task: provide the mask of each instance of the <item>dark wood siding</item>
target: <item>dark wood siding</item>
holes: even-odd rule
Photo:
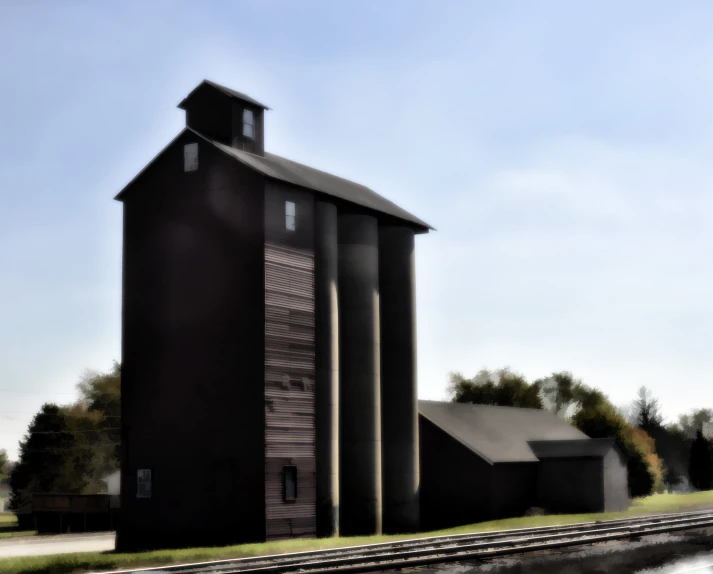
[[[419,416],[420,467],[421,477],[421,530],[431,530],[452,527],[487,520],[521,516],[527,509],[535,504],[538,462],[506,463],[491,465],[457,440],[423,417]]]
[[[421,484],[420,498],[421,506],[421,529],[432,530],[462,525],[491,519],[491,508],[493,467],[432,423],[419,415],[420,468]]]
[[[494,519],[501,518],[521,516],[531,507],[535,505],[539,462],[518,462],[516,463],[500,463],[493,465],[491,492],[491,515]]]
[[[264,540],[264,343],[264,287],[263,178],[187,132],[171,146],[128,188],[124,197],[124,231],[122,377],[122,520],[117,542],[120,550],[238,543]],[[199,169],[194,172],[183,172],[183,144],[197,142],[199,146]],[[137,499],[137,469],[152,469],[152,498]]]
[[[604,511],[603,458],[547,458],[541,460],[539,464],[537,495],[538,505],[553,513],[579,513],[600,512]]]
[[[231,98],[208,86],[204,86],[195,93],[186,109],[186,126],[190,127],[212,139],[231,146],[232,128],[230,123],[233,103]]]
[[[265,199],[265,415],[266,421],[265,444],[265,503],[267,540],[294,537],[314,537],[316,533],[315,403],[315,327],[314,302],[313,195],[278,184],[266,183]],[[297,470],[297,496],[295,501],[285,501],[283,471],[285,466],[295,466]],[[290,231],[285,228],[285,201],[296,203],[296,231]]]

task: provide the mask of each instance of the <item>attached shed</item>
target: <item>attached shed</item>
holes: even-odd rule
[[[594,440],[552,413],[541,410],[427,401],[419,401],[420,464],[421,478],[421,529],[434,529],[521,515],[530,507],[541,506],[552,512],[577,512],[585,506],[588,511],[625,507],[628,503],[628,490],[626,482],[626,461],[610,439]],[[559,487],[577,476],[587,494],[584,506],[580,499],[583,493],[574,488]]]
[[[629,504],[626,458],[613,439],[586,439],[580,440],[546,441],[532,441],[528,444],[540,461],[538,475],[537,494],[538,504],[553,512],[605,512],[625,510]]]

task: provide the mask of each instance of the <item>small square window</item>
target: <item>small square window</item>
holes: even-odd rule
[[[285,466],[283,469],[284,491],[284,501],[293,501],[297,499],[297,470],[295,466]]]
[[[196,171],[198,168],[198,143],[192,143],[184,146],[184,172]]]
[[[252,111],[244,108],[243,113],[243,135],[250,138],[254,138],[254,116]]]
[[[151,498],[152,490],[152,481],[151,474],[152,474],[150,469],[138,469],[137,472],[137,498]]]
[[[294,202],[286,201],[285,206],[286,229],[291,231],[295,231],[296,227],[296,207]]]

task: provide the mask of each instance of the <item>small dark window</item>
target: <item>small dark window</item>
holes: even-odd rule
[[[184,172],[196,171],[198,168],[198,143],[192,143],[184,145]]]
[[[137,472],[137,498],[151,498],[152,490],[152,474],[150,469],[138,469]]]
[[[286,229],[291,231],[295,231],[296,227],[296,207],[294,202],[286,201],[285,205]]]
[[[247,109],[243,109],[243,135],[250,138],[254,138],[254,119],[253,112]]]
[[[285,501],[294,501],[297,497],[297,470],[295,466],[283,466],[284,490],[284,497]]]

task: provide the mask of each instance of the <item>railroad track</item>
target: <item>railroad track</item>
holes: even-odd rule
[[[170,572],[174,574],[260,574],[307,573],[314,574],[341,573],[348,574],[378,570],[399,569],[447,562],[468,560],[588,544],[698,528],[713,527],[713,511],[664,514],[627,519],[582,523],[563,526],[550,526],[471,534],[451,535],[406,540],[351,547],[189,564],[134,570],[130,572]]]

